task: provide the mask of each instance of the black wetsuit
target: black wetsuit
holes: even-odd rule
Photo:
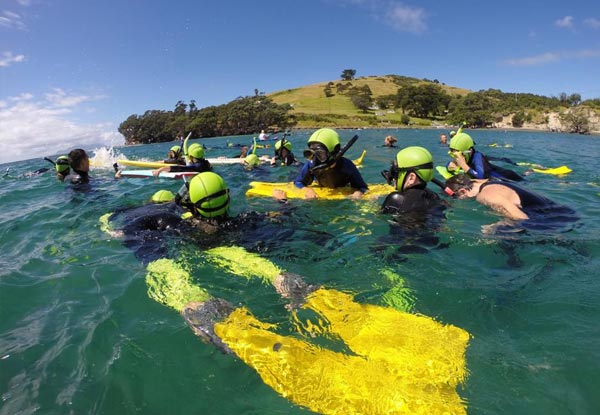
[[[391,214],[397,214],[418,211],[426,211],[440,205],[440,199],[438,195],[427,189],[411,188],[402,192],[394,191],[387,196],[382,205],[382,213]]]
[[[85,184],[89,183],[90,180],[88,172],[76,170],[74,170],[62,180],[66,182],[77,185],[81,184]]]
[[[389,234],[378,238],[371,250],[379,256],[396,262],[405,260],[402,254],[419,253],[426,253],[431,249],[436,249],[446,247],[440,243],[436,233],[445,217],[446,203],[441,200],[437,194],[427,189],[411,188],[400,192],[393,192],[387,196],[382,205],[381,212],[392,215],[392,220],[388,221],[390,226]]]
[[[186,165],[185,160],[184,160],[180,158],[171,158],[163,160],[163,163],[167,164]]]
[[[135,255],[142,263],[147,264],[156,259],[178,255],[179,243],[184,242],[192,243],[202,249],[208,249],[213,247],[238,245],[255,252],[266,252],[280,247],[281,243],[289,240],[297,231],[306,235],[296,235],[293,240],[307,240],[323,247],[333,236],[324,232],[300,229],[300,225],[285,226],[292,221],[287,211],[271,213],[247,212],[233,217],[224,217],[217,220],[209,220],[192,218],[183,220],[180,215],[185,211],[173,202],[165,204],[150,204],[139,207],[119,209],[109,217],[111,227],[122,231],[124,235],[124,245],[132,249]],[[311,252],[318,251],[312,245],[309,252],[296,251],[285,256],[305,258],[311,256]]]
[[[276,156],[276,163],[278,162],[282,164],[283,165],[288,166],[296,164],[299,164],[296,159],[292,152],[288,152],[286,156],[284,157],[280,156]]]
[[[200,159],[197,159],[195,163],[187,165],[170,166],[170,172],[203,172],[212,171],[212,167],[209,161],[204,158]]]

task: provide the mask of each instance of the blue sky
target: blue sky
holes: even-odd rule
[[[561,92],[581,94],[584,99],[600,97],[600,1],[470,1],[296,0],[216,1],[188,0],[170,1],[148,0],[0,0],[0,146],[0,163],[54,154],[73,148],[123,144],[123,139],[117,132],[118,125],[132,114],[141,114],[150,109],[172,110],[179,99],[187,102],[194,99],[199,107],[223,104],[239,96],[253,95],[255,88],[265,93],[337,79],[344,69],[355,69],[358,76],[396,74],[430,79],[473,90],[496,88],[506,92],[526,92],[557,97]]]

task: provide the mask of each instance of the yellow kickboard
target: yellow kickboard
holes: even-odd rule
[[[287,198],[295,198],[304,199],[304,189],[297,188],[293,182],[272,183],[266,182],[250,182],[250,189],[246,192],[246,196],[251,197],[273,197],[273,190],[281,190],[286,193]],[[327,188],[311,185],[311,187],[320,199],[345,199],[357,190],[349,187],[331,188]],[[380,196],[387,195],[396,189],[388,184],[369,184],[369,189],[365,196]]]
[[[127,166],[139,167],[152,168],[159,168],[169,166],[177,166],[177,164],[172,164],[160,162],[152,162],[135,160],[119,159],[116,164]]]
[[[547,174],[560,175],[567,174],[573,171],[568,167],[564,165],[559,167],[555,168],[542,169],[534,168],[533,169],[534,172]]]

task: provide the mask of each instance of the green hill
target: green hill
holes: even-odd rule
[[[292,105],[294,114],[298,120],[297,128],[325,126],[350,127],[381,126],[400,125],[401,111],[374,109],[367,114],[355,107],[351,100],[349,95],[337,92],[339,88],[346,89],[352,87],[360,88],[368,86],[372,94],[372,98],[375,103],[379,97],[395,95],[400,87],[411,85],[418,85],[433,82],[426,80],[395,75],[387,75],[383,76],[376,76],[360,77],[350,81],[336,80],[270,93],[266,95],[278,104],[286,103]],[[472,91],[460,88],[438,84],[448,95],[463,96]],[[428,125],[432,122],[414,118],[413,122],[423,125]],[[333,95],[327,98],[325,90],[329,83]]]

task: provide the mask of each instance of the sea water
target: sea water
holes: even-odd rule
[[[472,200],[450,200],[445,220],[430,236],[436,242],[406,251],[402,239],[387,247],[388,256],[379,256],[373,248],[389,233],[388,219],[376,211],[382,201],[292,201],[285,208],[272,200],[244,196],[250,181],[289,181],[299,168],[262,166],[249,172],[239,165],[214,166],[231,188],[232,212],[286,210],[301,233],[281,241],[257,241],[257,246],[269,246],[260,255],[313,283],[354,294],[359,302],[380,304],[391,283],[382,270],[391,270],[401,276],[413,295],[413,312],[468,330],[472,338],[466,351],[467,379],[457,390],[471,414],[600,414],[600,216],[599,137],[492,130],[471,132],[479,150],[488,155],[550,167],[566,165],[574,171],[563,177],[532,172],[522,186],[576,210],[579,220],[557,230],[498,235],[488,229],[503,218]],[[57,181],[51,171],[30,177],[27,173],[50,165],[45,160],[36,159],[2,165],[0,183],[0,414],[278,414],[311,413],[275,393],[248,365],[196,337],[178,313],[152,300],[146,292],[145,268],[119,240],[102,231],[98,218],[121,207],[142,205],[159,189],[177,190],[182,182],[157,179],[113,179],[112,163],[119,158],[156,160],[164,158],[172,143],[92,150],[92,186],[78,190]],[[364,149],[368,150],[361,172],[367,183],[382,183],[381,170],[388,168],[398,149],[381,147],[387,133],[398,137],[398,146],[420,145],[430,149],[437,165],[448,161],[447,148],[437,141],[441,130],[340,130],[343,144],[357,133],[360,138],[345,155],[356,159]],[[248,307],[257,317],[284,325],[290,318],[284,302],[268,286],[250,282],[205,264],[193,280],[213,295]],[[207,157],[234,156],[240,149],[227,144],[251,145],[252,136],[204,139]],[[296,155],[301,158],[310,131],[297,131],[290,138]],[[202,262],[202,254],[188,248],[188,258]],[[503,165],[524,174],[528,167]],[[272,148],[258,149],[258,155],[272,153]]]

